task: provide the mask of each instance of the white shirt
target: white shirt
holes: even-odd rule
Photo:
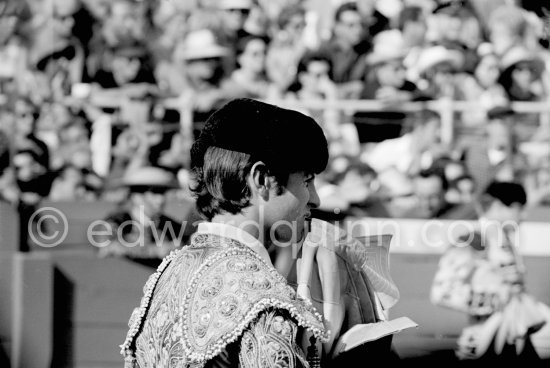
[[[197,234],[212,234],[233,239],[245,245],[254,251],[269,265],[273,267],[270,257],[264,245],[256,238],[241,228],[228,224],[207,222],[203,222],[198,225]]]

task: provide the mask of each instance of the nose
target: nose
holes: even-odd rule
[[[320,199],[315,186],[314,182],[312,181],[308,187],[309,189],[309,199],[308,204],[310,208],[318,208],[320,205]]]

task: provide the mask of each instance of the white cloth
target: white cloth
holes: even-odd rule
[[[273,266],[268,253],[264,245],[256,238],[244,230],[238,227],[227,224],[207,222],[203,222],[198,225],[197,234],[212,234],[233,239],[245,245],[256,252],[268,265]]]

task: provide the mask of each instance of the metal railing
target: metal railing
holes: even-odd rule
[[[385,103],[375,100],[271,100],[266,102],[289,108],[326,111],[331,110],[351,112],[379,112],[383,111],[418,112],[425,110],[431,110],[439,114],[441,119],[441,139],[443,143],[451,144],[455,137],[456,113],[487,110],[483,105],[477,102],[463,101],[455,101],[447,99],[416,102],[407,102],[389,107]],[[194,123],[193,118],[193,109],[191,104],[177,99],[172,99],[165,103],[166,108],[177,110],[180,115],[179,130],[183,137],[185,146],[190,148],[192,144]],[[539,114],[539,125],[550,130],[550,100],[539,102],[511,102],[509,106],[518,113],[528,113]],[[106,108],[119,108],[124,102],[124,97],[115,98],[98,94],[91,97],[90,102],[97,107]]]

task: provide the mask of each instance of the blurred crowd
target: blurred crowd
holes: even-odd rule
[[[296,106],[320,121],[329,139],[331,159],[325,174],[316,179],[323,204],[319,216],[373,216],[427,218],[476,218],[472,200],[492,180],[522,182],[534,204],[550,204],[550,123],[528,109],[514,110],[512,102],[547,102],[550,85],[549,11],[546,2],[497,0],[477,1],[396,0],[324,1],[320,0],[3,0],[0,4],[0,199],[26,209],[44,200],[123,201],[127,196],[124,178],[139,168],[157,167],[174,176],[181,188],[165,194],[174,198],[187,197],[189,146],[210,113],[232,98],[247,97]],[[453,142],[441,140],[441,114],[424,108],[412,112],[400,109],[405,102],[423,102],[442,99],[471,102],[477,107],[455,113]],[[373,100],[380,104],[376,110],[336,109],[326,101]],[[182,108],[191,110],[191,131],[183,125]],[[300,102],[322,101],[329,108],[306,108]],[[133,185],[145,191],[154,177]]]

